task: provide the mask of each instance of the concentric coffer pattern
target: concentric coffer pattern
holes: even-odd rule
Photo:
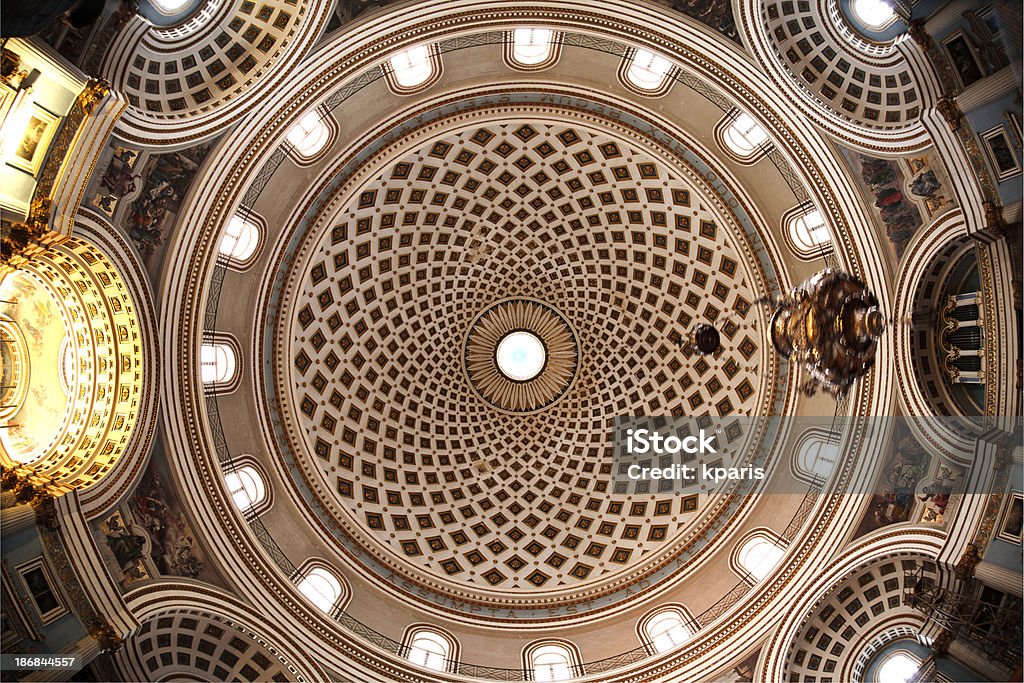
[[[574,333],[565,320],[548,305],[520,298],[500,302],[485,310],[471,326],[465,345],[466,370],[471,384],[485,401],[500,409],[514,412],[527,413],[546,408],[567,392],[575,378],[579,362],[579,350]],[[518,381],[509,377],[500,369],[497,356],[499,347],[503,340],[517,332],[526,332],[536,337],[544,347],[544,362],[537,376],[527,381]]]
[[[771,400],[771,361],[760,339],[764,321],[755,301],[766,293],[749,250],[702,195],[696,182],[657,160],[636,141],[585,127],[519,118],[514,122],[479,125],[442,135],[390,164],[355,193],[350,204],[325,220],[324,232],[310,237],[309,255],[292,272],[279,382],[296,427],[290,437],[326,485],[323,504],[370,554],[415,582],[521,606],[548,590],[610,580],[628,570],[662,566],[666,544],[681,538],[712,506],[655,491],[628,493],[613,481],[609,434],[614,416],[628,414],[722,415],[760,413]],[[525,415],[500,410],[471,384],[464,362],[467,339],[484,310],[510,298],[540,302],[564,319],[580,349],[574,382],[548,408]],[[699,321],[714,322],[722,332],[722,349],[715,356],[699,357],[679,340]]]

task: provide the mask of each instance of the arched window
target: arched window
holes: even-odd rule
[[[232,215],[218,245],[218,252],[227,258],[235,265],[248,265],[253,259],[261,243],[261,231],[259,223],[254,215],[249,212],[239,212]]]
[[[852,0],[851,5],[853,16],[867,28],[876,30],[885,28],[896,19],[896,14],[890,2],[886,0]]]
[[[887,656],[878,668],[876,677],[877,683],[906,683],[918,670],[921,662],[905,650],[899,650]]]
[[[268,507],[269,501],[268,491],[265,477],[253,464],[241,464],[234,467],[224,474],[224,480],[235,506],[246,516],[260,512]]]
[[[766,153],[770,146],[768,135],[764,128],[760,125],[747,113],[734,109],[720,121],[715,130],[715,134],[722,148],[737,160],[746,163],[753,163]]]
[[[405,644],[407,658],[413,663],[428,669],[436,671],[452,671],[454,662],[458,655],[457,641],[451,635],[436,628],[427,626],[415,626],[408,629],[403,640]]]
[[[623,63],[624,69],[620,68],[620,73],[626,86],[631,89],[642,94],[653,96],[660,96],[667,92],[671,84],[670,73],[672,69],[672,64],[667,58],[645,49],[635,49]]]
[[[161,14],[167,16],[173,16],[179,14],[190,5],[191,0],[150,0],[151,5]]]
[[[423,89],[434,83],[440,76],[440,59],[435,46],[431,44],[417,46],[401,51],[389,60],[385,72],[389,87],[398,94],[409,94]]]
[[[788,242],[795,254],[808,259],[818,258],[832,250],[832,237],[823,215],[813,204],[805,203],[787,212],[783,218],[784,231]]]
[[[747,537],[733,557],[734,563],[733,568],[738,574],[752,583],[756,583],[768,576],[779,563],[785,552],[780,540],[764,532],[754,532]]]
[[[565,641],[547,641],[531,645],[525,650],[524,657],[527,671],[531,673],[534,681],[546,682],[563,681],[568,681],[582,674],[579,654],[575,647]]]
[[[834,469],[839,455],[839,443],[827,433],[813,430],[800,441],[797,448],[793,463],[796,476],[807,481],[821,483],[829,477]]]
[[[216,341],[202,344],[200,353],[201,373],[202,382],[208,386],[226,387],[234,383],[237,373],[236,353],[232,345],[222,341]]]
[[[694,621],[680,606],[664,606],[657,609],[641,619],[639,624],[641,640],[645,643],[652,654],[667,652],[683,644],[693,635],[694,631],[689,624]]]
[[[512,31],[510,43],[506,55],[509,65],[515,68],[534,70],[550,66],[557,60],[559,43],[557,34],[550,29],[538,28],[519,28]]]
[[[332,132],[334,127],[330,125],[333,120],[324,112],[318,109],[305,114],[287,130],[286,137],[289,152],[302,164],[309,164],[316,160],[322,153],[326,151],[334,136]]]
[[[338,577],[323,566],[315,565],[302,574],[302,578],[296,584],[300,592],[316,607],[325,614],[333,615],[336,610],[340,608],[343,600],[348,597],[348,592]]]

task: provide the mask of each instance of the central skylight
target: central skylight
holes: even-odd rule
[[[524,331],[517,331],[509,334],[499,342],[496,351],[496,362],[499,370],[508,378],[517,381],[528,381],[537,376],[545,366],[546,358],[546,350],[540,339],[534,334]]]

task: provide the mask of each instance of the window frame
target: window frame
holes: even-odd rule
[[[805,431],[798,437],[790,459],[791,471],[795,478],[810,484],[819,485],[827,481],[834,473],[839,461],[841,453],[839,442],[834,444],[830,441],[831,433],[824,429],[810,428]],[[821,473],[816,470],[806,470],[803,461],[803,456],[807,449],[814,443],[820,444],[824,447],[835,447],[835,459],[832,463],[832,467],[827,475]]]
[[[228,496],[241,515],[247,520],[257,517],[267,511],[273,504],[273,489],[266,471],[260,463],[251,455],[245,454],[232,459],[222,467],[222,479],[228,492]],[[263,499],[249,505],[245,510],[239,507],[231,490],[228,477],[233,475],[238,476],[238,471],[247,468],[252,469],[262,481]]]
[[[240,346],[233,336],[224,333],[216,332],[204,335],[201,342],[198,356],[199,366],[199,377],[205,393],[210,394],[224,395],[232,392],[238,387],[242,374],[241,350]],[[233,364],[231,376],[224,380],[215,380],[209,381],[203,378],[203,369],[206,364],[203,359],[203,348],[210,347],[225,347],[231,351]]]
[[[282,144],[289,156],[296,165],[303,167],[312,165],[319,161],[328,154],[339,136],[340,128],[333,115],[322,105],[314,108],[295,120],[286,130]],[[318,115],[317,124],[324,127],[324,140],[318,149],[309,153],[300,150],[298,144],[288,138],[295,126],[300,126],[309,116]]]
[[[716,123],[713,133],[716,141],[723,152],[734,161],[743,165],[751,165],[755,164],[768,154],[773,148],[774,144],[766,128],[756,119],[747,112],[738,107],[734,107]],[[758,143],[754,144],[751,150],[745,151],[736,148],[729,140],[729,130],[735,126],[740,119],[745,116],[764,133],[765,139]],[[738,133],[746,138],[750,130],[745,133]]]
[[[218,259],[222,259],[226,265],[234,270],[243,271],[251,267],[261,255],[265,243],[267,231],[267,223],[262,216],[251,210],[240,206],[232,215],[222,231],[217,246]],[[227,236],[233,220],[237,220],[256,231],[256,242],[249,254],[243,258],[223,252],[221,245]]]
[[[20,581],[19,589],[23,589],[27,598],[26,602],[35,612],[39,616],[41,624],[45,626],[59,619],[69,613],[68,603],[53,575],[46,560],[42,555],[14,567]],[[57,604],[52,608],[44,612],[39,604],[36,596],[32,590],[26,577],[26,574],[39,570],[47,584],[50,593]]]
[[[569,640],[549,638],[530,643],[524,647],[522,656],[523,658],[524,670],[531,681],[569,681],[585,675],[581,657],[577,646]],[[557,648],[563,650],[566,655],[566,664],[569,674],[569,678],[539,678],[535,661],[538,652],[548,648]]]
[[[443,72],[443,65],[437,43],[419,43],[397,51],[384,61],[380,68],[384,74],[387,86],[395,95],[412,95],[423,91],[431,87],[440,79]],[[422,80],[410,85],[403,84],[397,75],[394,61],[404,54],[424,47],[427,52],[427,62],[431,68],[431,72]]]
[[[800,204],[784,213],[781,220],[781,229],[785,242],[793,254],[806,261],[818,260],[834,251],[834,237],[825,215],[813,202],[808,201]],[[822,222],[819,229],[824,229],[827,239],[812,245],[805,245],[796,235],[798,221],[804,220],[816,212],[821,218]],[[808,230],[809,235],[814,231]]]
[[[431,671],[442,673],[457,673],[460,651],[460,643],[451,633],[432,624],[424,623],[415,623],[408,626],[403,633],[401,651],[403,657],[415,665]],[[442,659],[442,668],[434,668],[425,662],[421,663],[413,660],[412,655],[417,637],[423,634],[428,634],[445,645],[445,653]]]
[[[508,32],[505,39],[503,53],[503,59],[507,66],[519,71],[531,72],[545,70],[556,64],[560,58],[561,52],[563,33],[554,29],[538,26],[524,26],[515,28]],[[520,31],[537,31],[540,30],[548,31],[551,35],[548,44],[547,54],[541,59],[535,62],[522,62],[516,55],[516,49],[515,36]]]
[[[292,577],[292,583],[303,599],[327,617],[333,619],[343,612],[345,607],[351,599],[352,592],[351,587],[347,579],[329,563],[319,558],[311,558],[302,564]],[[339,588],[339,595],[326,611],[303,592],[301,585],[313,572],[322,572],[337,581]]]
[[[689,610],[683,605],[676,603],[670,603],[657,606],[639,619],[636,625],[637,637],[651,656],[654,656],[670,652],[680,647],[694,637],[699,629],[699,624]],[[650,626],[667,613],[675,614],[679,620],[679,626],[686,630],[688,636],[683,641],[663,650],[658,648],[656,644],[656,638],[651,635]]]
[[[788,548],[788,543],[777,533],[766,527],[760,527],[749,532],[740,538],[732,550],[729,561],[730,568],[743,580],[753,587],[767,579],[780,566]],[[772,545],[778,549],[780,553],[777,561],[761,575],[755,574],[743,561],[743,556],[749,552],[748,545],[759,540]]]
[[[665,96],[675,83],[675,76],[680,68],[668,57],[662,53],[642,47],[632,47],[625,52],[619,66],[617,74],[620,83],[626,88],[632,92],[646,97],[657,98]],[[667,67],[659,83],[653,87],[648,88],[638,84],[630,75],[636,62],[637,56],[644,56],[648,54],[652,56],[652,60],[660,59],[666,62]]]

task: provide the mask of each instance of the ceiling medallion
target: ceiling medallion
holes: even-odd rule
[[[549,305],[533,300],[519,298],[500,301],[489,306],[472,323],[466,338],[463,355],[466,373],[475,392],[489,404],[502,410],[518,413],[530,413],[549,407],[566,393],[576,377],[579,366],[579,346],[574,332],[565,319]]]

